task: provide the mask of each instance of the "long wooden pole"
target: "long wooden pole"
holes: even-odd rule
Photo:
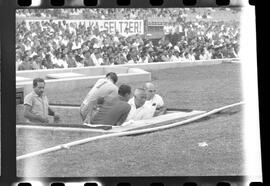
[[[41,126],[27,125],[23,124],[25,125],[18,125],[17,124],[16,129],[25,129],[42,130],[57,131],[61,131],[84,132],[93,132],[106,133],[110,133],[110,131],[103,130],[99,129],[91,128],[87,127],[89,128],[71,127],[62,127],[46,126]]]
[[[19,156],[15,159],[17,160],[21,160],[40,155],[56,151],[63,149],[69,149],[70,147],[94,141],[101,139],[104,139],[112,137],[121,136],[131,135],[140,134],[162,130],[174,127],[188,123],[201,119],[208,116],[219,112],[223,110],[244,104],[244,102],[239,102],[237,103],[218,108],[200,115],[196,116],[180,122],[173,123],[169,125],[161,126],[152,128],[136,130],[124,132],[116,133],[101,135],[71,142],[69,143],[58,145],[54,147],[49,148]]]
[[[22,129],[39,130],[58,131],[65,131],[84,132],[99,132],[104,133],[121,132],[126,131],[126,130],[122,130],[121,127],[117,126],[111,126],[112,128],[112,130],[106,130],[103,129],[96,125],[91,125],[90,127],[85,125],[79,124],[62,124],[64,123],[58,124],[60,123],[54,124],[40,124],[34,123],[36,124],[30,123],[17,123],[16,126],[17,129]],[[134,127],[127,129],[128,130],[133,129],[140,128],[154,124],[153,122],[149,123],[145,122],[147,123],[140,122],[139,126],[135,124]],[[206,111],[194,111],[196,112],[192,114],[194,115],[192,116],[204,113]],[[119,128],[119,130],[113,130],[114,128]],[[182,116],[184,117],[188,117],[189,115],[187,114],[186,116]],[[170,115],[166,115],[168,116],[169,119],[170,117]],[[157,117],[155,121],[157,122]],[[106,127],[109,125],[105,125]],[[160,123],[159,121],[157,124]],[[163,114],[162,118],[164,116]]]

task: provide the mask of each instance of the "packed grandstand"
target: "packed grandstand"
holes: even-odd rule
[[[122,8],[116,9],[78,9],[21,9],[16,11],[16,70],[27,70],[80,67],[106,65],[165,62],[195,62],[199,60],[204,60],[228,58],[238,58],[239,52],[239,43],[240,31],[239,18],[240,10],[235,8],[185,8],[181,9],[177,8],[126,9]]]

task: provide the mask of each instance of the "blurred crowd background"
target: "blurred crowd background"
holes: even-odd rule
[[[137,63],[176,62],[195,62],[199,60],[204,60],[228,58],[238,58],[239,54],[240,22],[240,16],[241,10],[238,8],[168,8],[134,9],[115,8],[105,9],[84,9],[75,8],[71,9],[21,9],[16,11],[16,70],[27,70],[80,67],[106,65],[131,64]]]

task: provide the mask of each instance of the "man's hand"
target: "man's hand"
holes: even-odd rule
[[[155,114],[154,112],[154,117],[161,115],[162,115],[166,114],[167,110],[167,107],[166,106],[162,106],[162,107],[156,109]]]
[[[57,122],[55,123],[59,122],[60,118],[60,116],[56,114],[54,116],[54,122]]]
[[[121,126],[125,126],[129,125],[134,124],[134,120],[131,120],[127,121],[121,124]]]
[[[41,115],[41,119],[40,119],[42,123],[49,123],[49,118],[47,117],[42,117]]]

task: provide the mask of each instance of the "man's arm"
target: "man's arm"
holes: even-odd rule
[[[154,114],[154,116],[157,116],[165,114],[167,110],[167,108],[164,103],[163,99],[160,95],[156,95],[157,106],[156,110]]]
[[[87,111],[88,113],[87,112],[84,120],[84,123],[91,123],[92,118],[93,118],[95,113],[94,111],[94,107],[96,107],[97,101],[98,100],[91,100],[89,103]]]
[[[156,109],[155,114],[154,112],[154,116],[157,116],[165,114],[167,110],[167,107],[164,105]]]
[[[131,106],[129,106],[129,108],[124,111],[126,112],[122,114],[120,118],[116,124],[116,126],[119,126],[123,124],[126,120],[129,113],[131,109]]]
[[[49,107],[48,108],[48,115],[53,116],[55,116],[55,112]]]
[[[60,116],[53,111],[49,106],[48,109],[48,115],[55,117],[54,118],[55,123],[56,122],[59,121],[60,117]]]
[[[50,120],[46,117],[43,117],[39,115],[33,114],[31,111],[31,106],[26,104],[24,106],[24,117],[30,120],[37,120],[43,123],[48,123],[49,121]]]

